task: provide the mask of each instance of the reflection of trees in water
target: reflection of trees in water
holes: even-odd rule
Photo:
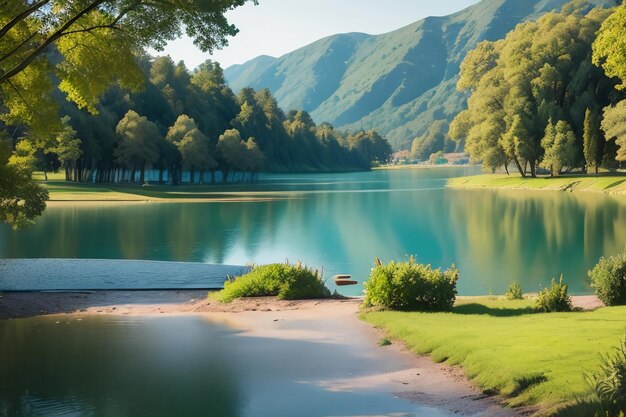
[[[134,319],[93,318],[76,321],[55,323],[56,319],[33,319],[4,321],[0,326],[0,355],[3,359],[0,364],[0,415],[15,416],[47,415],[64,410],[60,415],[109,416],[127,417],[144,416],[158,417],[215,415],[236,417],[242,414],[243,401],[236,372],[228,365],[232,359],[221,337],[231,331],[204,322],[198,318]]]
[[[245,250],[253,253],[260,238],[271,238],[274,233],[273,225],[282,210],[279,204],[269,203],[197,203],[131,204],[116,206],[51,207],[37,224],[26,230],[14,232],[7,228],[0,231],[0,236],[7,241],[6,249],[0,256],[7,257],[51,257],[140,259],[190,261],[211,261],[221,263],[235,245],[243,245]]]
[[[527,284],[526,291],[534,291],[562,272],[575,291],[583,291],[586,272],[601,256],[614,254],[621,251],[626,240],[626,200],[608,197],[598,194],[567,194],[556,192],[483,191],[475,190],[464,191],[450,190],[445,192],[450,201],[450,220],[457,234],[457,253],[479,277],[482,271],[495,266],[500,269],[498,274],[482,274],[483,283],[493,289],[502,289],[508,281],[517,280]]]

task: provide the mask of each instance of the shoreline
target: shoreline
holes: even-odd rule
[[[518,409],[502,408],[497,397],[485,395],[472,384],[460,367],[434,363],[428,356],[417,356],[398,343],[383,347],[377,345],[384,333],[359,319],[360,298],[284,301],[271,297],[241,299],[225,305],[208,299],[206,291],[188,290],[182,291],[125,291],[17,293],[0,293],[0,318],[9,320],[19,317],[36,317],[43,314],[61,318],[105,316],[147,316],[200,315],[212,321],[236,328],[249,335],[279,340],[340,340],[348,345],[358,343],[360,348],[388,363],[384,368],[388,371],[362,378],[345,378],[329,381],[325,389],[333,390],[376,389],[416,404],[441,408],[457,415],[506,417],[533,414],[537,409]]]
[[[25,318],[46,315],[91,314],[113,314],[117,315],[176,314],[232,313],[255,312],[292,311],[307,309],[319,305],[331,306],[348,302],[358,306],[363,297],[352,297],[306,300],[279,300],[274,297],[257,297],[237,299],[226,305],[207,297],[208,290],[198,289],[156,290],[112,290],[38,291],[20,291],[0,292],[0,320]],[[595,295],[572,296],[573,307],[583,310],[592,310],[605,306]],[[471,302],[492,296],[457,296],[458,301]]]
[[[551,177],[523,178],[515,175],[497,174],[483,174],[483,175],[460,177],[449,179],[445,188],[457,190],[477,189],[490,190],[548,191],[565,192],[580,192],[601,194],[615,196],[626,196],[626,175],[601,175],[597,177],[584,175]]]

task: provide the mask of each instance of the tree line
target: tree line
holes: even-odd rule
[[[591,9],[585,2],[575,1],[564,6],[562,10],[545,15],[535,22],[527,22],[519,25],[502,40],[480,43],[462,63],[458,89],[471,91],[467,109],[459,114],[450,124],[449,135],[454,139],[465,143],[465,148],[473,160],[492,170],[513,165],[521,176],[536,176],[539,170],[555,175],[576,169],[599,171],[600,167],[611,170],[617,169],[626,159],[626,104],[622,81],[626,80],[626,50],[614,47],[626,38],[626,4],[613,9]]]
[[[374,131],[350,133],[339,132],[326,122],[317,126],[307,112],[293,110],[285,114],[268,90],[255,91],[247,87],[236,96],[226,84],[219,64],[209,61],[190,72],[182,62],[176,64],[168,57],[153,58],[142,55],[140,67],[145,71],[145,85],[137,92],[129,92],[118,86],[107,90],[95,108],[96,115],[73,104],[61,102],[62,126],[55,135],[48,135],[39,140],[32,140],[26,131],[23,138],[17,141],[14,160],[44,172],[61,167],[65,170],[66,179],[72,181],[144,183],[146,169],[158,171],[158,182],[167,182],[175,185],[182,183],[184,172],[189,182],[215,182],[219,171],[221,182],[252,180],[262,170],[275,172],[364,170],[370,167],[372,162],[384,162],[392,155],[388,142]]]

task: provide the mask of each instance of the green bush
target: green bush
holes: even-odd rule
[[[509,300],[522,300],[523,298],[522,288],[518,282],[512,282],[508,287],[506,292],[505,293],[505,297]]]
[[[545,289],[539,292],[538,298],[536,302],[536,308],[544,312],[564,312],[572,310],[572,303],[571,298],[568,294],[568,286],[563,283],[563,277],[562,274],[558,283],[556,280],[552,279],[551,287]]]
[[[406,311],[422,310],[431,311],[441,311],[448,310],[453,306],[457,294],[456,285],[459,275],[458,271],[453,264],[450,269],[443,271],[439,269],[432,269],[430,265],[417,264],[411,257],[408,262],[392,262],[383,266],[378,259],[368,279],[364,284],[365,292],[365,298],[364,302],[366,306],[378,306],[388,309]]]
[[[623,416],[626,409],[626,338],[623,338],[619,347],[614,355],[603,356],[599,373],[590,377],[585,378],[592,389],[600,404],[602,410],[602,414],[595,414],[610,417],[614,417]]]
[[[601,258],[598,263],[588,274],[591,281],[591,286],[594,290],[596,294],[605,304],[609,306],[626,304],[626,253],[608,258]]]
[[[225,282],[223,290],[211,294],[212,298],[228,303],[237,298],[246,297],[275,296],[284,300],[322,298],[330,296],[330,292],[325,286],[320,275],[315,271],[300,264],[293,265],[287,264],[273,264],[255,267],[250,272],[235,279]]]

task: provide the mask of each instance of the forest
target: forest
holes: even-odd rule
[[[268,90],[255,91],[248,88],[235,95],[225,83],[220,65],[209,60],[190,72],[182,61],[176,64],[168,56],[154,58],[144,55],[138,58],[145,77],[144,85],[132,93],[116,85],[107,90],[93,111],[82,110],[58,96],[57,102],[61,108],[62,126],[57,134],[43,136],[40,140],[29,140],[27,130],[21,138],[15,136],[15,162],[45,172],[64,169],[67,181],[144,183],[146,169],[158,171],[158,182],[177,184],[184,182],[215,182],[217,177],[221,182],[252,180],[259,171],[282,172],[368,170],[372,162],[384,162],[392,155],[389,143],[374,131],[351,133],[339,132],[326,122],[317,126],[307,112],[295,110],[285,113]]]
[[[624,56],[623,40],[626,33],[626,6],[622,5],[614,9],[597,8],[590,10],[587,4],[581,1],[568,3],[561,11],[546,14],[537,21],[520,24],[503,39],[495,42],[483,42],[464,59],[457,89],[471,91],[467,109],[459,114],[450,124],[449,135],[454,139],[465,143],[465,149],[473,160],[492,170],[513,165],[522,177],[548,173],[553,176],[577,170],[598,172],[599,168],[614,170],[626,161],[626,104],[624,90]]]

